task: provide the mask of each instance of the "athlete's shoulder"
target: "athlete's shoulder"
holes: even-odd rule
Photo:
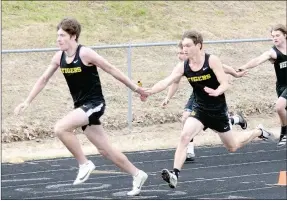
[[[90,53],[92,51],[94,51],[90,48],[85,46],[81,46],[79,51],[81,52],[79,52],[80,56],[82,55],[86,55]]]
[[[221,63],[221,61],[219,57],[215,55],[211,54],[210,54],[208,58],[208,61],[211,68],[215,65],[219,63]]]
[[[80,56],[90,56],[96,54],[96,51],[95,51],[89,47],[83,46],[82,45],[79,53]]]
[[[54,55],[52,59],[52,63],[54,63],[60,65],[60,61],[63,53],[63,51],[57,51]]]
[[[57,51],[54,55],[54,57],[61,57],[63,53],[63,51]]]
[[[265,52],[268,56],[269,55],[270,58],[273,59],[277,59],[277,54],[281,52],[276,48],[278,47],[274,46],[273,47],[269,49],[269,50]]]
[[[210,60],[220,60],[219,57],[213,54],[205,54],[209,59]]]
[[[85,60],[90,61],[90,59],[94,56],[95,52],[94,50],[90,48],[85,46],[81,46],[80,50],[79,51],[79,55],[81,59],[81,60]]]

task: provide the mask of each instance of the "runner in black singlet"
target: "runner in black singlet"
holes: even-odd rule
[[[251,60],[247,63],[238,69],[243,70],[253,68],[269,60],[273,62],[277,80],[276,85],[276,90],[278,98],[275,108],[280,119],[281,125],[281,131],[278,144],[278,147],[286,146],[287,126],[287,51],[287,47],[286,43],[287,37],[287,32],[286,25],[278,24],[271,28],[271,34],[274,46],[269,50],[265,52],[261,55]]]
[[[253,139],[258,137],[265,140],[274,138],[272,134],[264,130],[262,126],[248,132],[242,132],[235,134],[235,132],[230,130],[227,111],[228,112],[224,93],[229,87],[227,76],[224,72],[220,59],[216,56],[207,54],[202,50],[203,40],[202,35],[195,31],[185,32],[182,38],[183,49],[188,58],[184,63],[180,62],[169,76],[155,84],[152,88],[147,91],[150,95],[161,92],[174,82],[181,78],[181,77],[185,75],[193,88],[194,96],[194,106],[192,109],[191,116],[187,118],[182,130],[177,148],[175,154],[173,170],[163,169],[162,172],[162,179],[167,182],[171,188],[175,188],[178,180],[180,171],[186,159],[186,150],[189,142],[206,127],[210,128],[217,132],[223,143],[230,152],[234,152],[239,148],[252,141]]]
[[[238,114],[232,115],[229,114],[229,123],[232,125],[240,125],[242,129],[246,129],[247,127],[247,122],[244,118],[241,112],[236,113]],[[183,125],[188,117],[189,117],[192,111],[194,100],[194,93],[192,93],[189,99],[184,108],[184,111],[182,115],[182,119],[181,120]],[[179,85],[180,79],[175,82],[171,84],[172,85],[168,88],[168,92],[167,95],[165,99],[162,103],[162,106],[165,107],[169,102],[169,101],[175,93],[179,87]],[[194,139],[191,139],[190,143],[188,144],[186,158],[186,162],[193,161],[195,160],[194,143]],[[233,77],[238,78],[243,76],[247,73],[245,72],[247,71],[237,72],[231,67],[224,64],[223,65],[224,73],[232,75]],[[178,51],[177,53],[179,61],[184,62],[187,58],[183,51],[182,42],[181,40],[178,45]]]
[[[129,195],[139,195],[142,186],[148,177],[144,171],[140,170],[133,165],[124,154],[112,147],[100,122],[100,117],[104,114],[105,106],[105,101],[102,93],[101,84],[97,68],[100,68],[105,71],[134,91],[138,93],[143,97],[147,95],[144,89],[139,87],[120,71],[106,60],[91,49],[78,44],[78,40],[81,30],[81,26],[78,21],[72,18],[66,18],[61,21],[57,27],[58,36],[57,40],[60,50],[55,54],[49,67],[39,79],[34,86],[26,100],[15,108],[16,114],[26,109],[32,101],[40,92],[45,86],[50,78],[59,67],[64,75],[74,102],[75,109],[68,114],[56,123],[55,128],[55,133],[67,148],[75,157],[79,164],[79,172],[73,184],[76,185],[85,182],[95,168],[95,166],[92,161],[88,160],[84,154],[79,142],[73,132],[76,128],[81,127],[88,138],[97,148],[100,154],[110,160],[121,169],[133,176],[133,189],[126,194]]]

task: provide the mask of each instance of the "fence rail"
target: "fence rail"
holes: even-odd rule
[[[125,48],[140,47],[159,46],[167,46],[176,45],[179,43],[177,42],[160,42],[156,43],[150,43],[130,44],[120,44],[112,45],[92,46],[87,46],[93,49],[102,49],[121,48]],[[265,38],[256,38],[252,39],[237,39],[225,40],[209,41],[205,41],[204,44],[209,44],[228,43],[233,43],[252,42],[258,42],[271,41],[271,39]],[[19,53],[38,52],[50,52],[57,51],[60,49],[58,48],[42,48],[40,49],[22,49],[2,50],[2,54],[15,53]]]
[[[87,46],[93,49],[101,49],[122,48],[127,48],[127,59],[128,77],[131,78],[131,62],[132,48],[135,47],[139,47],[160,46],[169,46],[176,45],[179,43],[177,42],[160,42],[156,43],[152,43],[126,44],[107,45],[97,46]],[[253,38],[249,39],[234,39],[226,40],[208,41],[204,41],[204,44],[211,44],[228,43],[232,43],[253,42],[260,42],[271,41],[271,39],[269,38]],[[50,52],[59,51],[59,48],[42,48],[40,49],[22,49],[2,50],[2,54],[27,53],[36,52]],[[129,88],[128,91],[128,111],[127,118],[129,129],[133,128],[132,127],[132,92]]]

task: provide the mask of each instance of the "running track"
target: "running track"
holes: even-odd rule
[[[64,158],[48,160],[40,160],[30,161],[20,164],[14,164],[2,163],[1,199],[15,199],[19,200],[26,199],[72,200],[101,199],[142,199],[162,199],[166,200],[175,199],[179,200],[202,199],[258,199],[262,200],[269,199],[286,199],[286,186],[273,185],[278,181],[279,170],[286,170],[286,147],[277,148],[275,143],[259,142],[255,142],[241,149],[235,153],[228,153],[224,147],[197,147],[195,151],[197,156],[194,163],[185,164],[181,172],[177,189],[170,189],[167,185],[161,178],[161,169],[166,168],[170,169],[173,163],[174,149],[162,150],[156,150],[126,153],[128,158],[138,167],[148,172],[149,178],[143,187],[140,196],[129,197],[124,194],[131,189],[132,178],[128,175],[120,172],[118,168],[112,165],[110,161],[104,159],[98,155],[88,157],[96,164],[96,171],[91,174],[90,179],[81,185],[75,186],[71,185],[77,174],[77,164],[75,160],[71,158]]]

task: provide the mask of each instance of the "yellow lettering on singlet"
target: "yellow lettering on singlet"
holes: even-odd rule
[[[189,80],[187,81],[193,82],[197,82],[207,80],[211,78],[211,75],[210,74],[206,74],[206,75],[197,76],[186,78]]]
[[[82,71],[81,67],[76,67],[72,68],[61,68],[62,73],[65,74],[77,73],[82,72]]]

